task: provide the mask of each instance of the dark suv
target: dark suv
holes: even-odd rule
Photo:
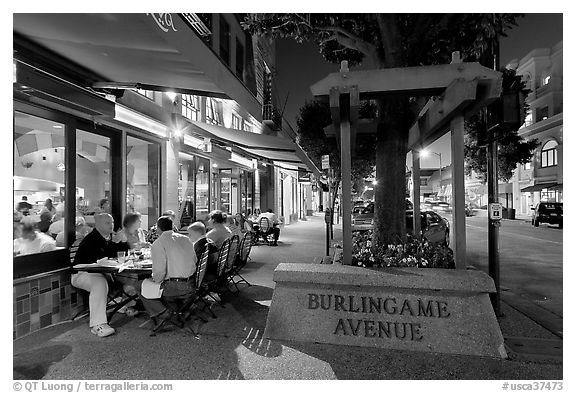
[[[559,202],[539,202],[533,210],[534,210],[532,218],[532,225],[538,227],[540,223],[557,224],[561,229],[563,226],[563,203]]]

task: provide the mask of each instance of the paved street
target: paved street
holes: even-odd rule
[[[562,316],[563,294],[563,285],[562,276],[563,270],[562,231],[555,226],[544,224],[537,228],[522,220],[503,220],[500,229],[500,243],[501,287],[537,304],[559,316]],[[466,217],[467,231],[467,245],[468,265],[473,265],[488,273],[488,252],[487,217]]]

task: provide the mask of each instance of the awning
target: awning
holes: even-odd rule
[[[551,187],[560,186],[562,185],[557,183],[540,183],[542,184],[537,184],[523,188],[519,191],[524,192],[538,192],[542,190],[543,189],[550,189]]]
[[[211,49],[184,20],[179,14],[81,14],[54,13],[50,14],[13,14],[14,43],[31,42],[62,57],[71,63],[94,73],[95,82],[91,87],[132,88],[138,87],[147,90],[169,91],[233,99],[258,120],[262,120],[261,105],[253,94],[219,58]]]
[[[191,120],[185,119],[180,115],[174,114],[174,124],[185,124],[183,131],[212,138],[230,146],[239,148],[252,155],[282,164],[283,163],[307,169],[320,178],[321,174],[319,170],[297,143],[289,139],[268,135],[258,134],[224,127]]]

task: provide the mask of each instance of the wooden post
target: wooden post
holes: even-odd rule
[[[464,165],[464,117],[458,114],[451,122],[451,142],[452,164],[452,179],[453,183],[452,190],[453,222],[451,230],[454,241],[453,247],[456,266],[457,269],[466,269],[466,233],[465,210],[465,188]]]
[[[420,236],[421,227],[420,206],[420,192],[421,194],[420,185],[420,155],[419,151],[412,150],[412,159],[413,163],[412,168],[413,194],[413,224],[414,234],[419,240]]]
[[[351,203],[351,136],[350,113],[350,102],[346,100],[341,100],[340,111],[341,115],[340,124],[341,146],[341,161],[342,205],[342,210],[343,218],[342,222],[343,240],[343,264],[348,265],[352,265],[352,229],[351,216],[352,212]]]

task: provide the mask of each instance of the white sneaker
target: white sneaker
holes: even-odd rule
[[[107,324],[101,324],[94,327],[92,327],[91,332],[96,335],[100,337],[106,337],[111,335],[115,333],[115,329],[114,329]]]

